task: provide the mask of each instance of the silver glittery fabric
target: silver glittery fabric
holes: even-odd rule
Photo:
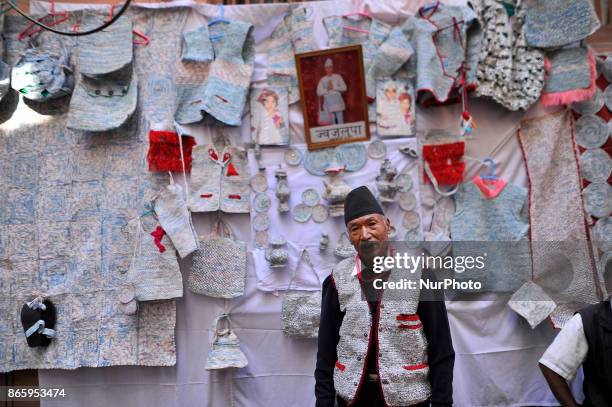
[[[419,297],[419,290],[404,290],[405,297],[386,300],[384,294],[381,302],[378,338],[378,357],[379,374],[385,401],[390,406],[409,406],[423,401],[431,397],[431,387],[428,379],[429,369],[427,365],[427,341],[423,332],[420,320],[408,321],[397,321],[399,315],[416,315]],[[362,299],[361,288],[357,277],[351,275],[355,264],[355,258],[342,260],[333,270],[333,277],[338,293],[341,310],[346,311],[340,331],[340,339],[337,347],[338,363],[344,366],[343,370],[336,366],[334,370],[334,385],[338,393],[343,399],[353,401],[360,385],[365,367],[371,321],[368,303]],[[413,325],[412,329],[398,329],[400,324]]]

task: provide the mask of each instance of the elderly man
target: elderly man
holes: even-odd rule
[[[316,406],[321,407],[344,406],[451,406],[454,355],[445,305],[440,295],[433,301],[424,301],[422,292],[420,301],[388,300],[374,286],[373,281],[378,278],[389,279],[392,269],[376,275],[373,271],[374,257],[387,254],[390,222],[385,216],[380,205],[367,187],[361,186],[348,193],[345,202],[345,222],[351,242],[357,251],[357,256],[341,261],[323,283],[322,304],[315,375]],[[432,278],[424,273],[422,278]]]
[[[317,88],[317,94],[319,97],[323,97],[323,111],[324,111],[329,113],[333,124],[343,124],[344,120],[343,113],[346,108],[342,95],[347,89],[347,87],[341,75],[337,74],[333,72],[333,62],[329,57],[324,64],[326,75],[319,80]]]

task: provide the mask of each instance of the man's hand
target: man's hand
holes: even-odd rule
[[[333,85],[332,81],[328,80],[327,85],[327,89],[331,91],[332,89],[333,91]]]
[[[549,368],[539,362],[539,366],[553,394],[563,407],[578,407],[579,405],[574,398],[565,379],[561,376]]]

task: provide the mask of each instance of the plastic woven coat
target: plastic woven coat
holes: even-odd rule
[[[172,241],[178,252],[180,257],[183,258],[190,254],[199,247],[196,233],[191,219],[191,215],[182,196],[182,187],[172,182],[153,200],[154,209],[160,224]]]
[[[329,41],[329,47],[333,48],[358,44],[362,44],[363,52],[364,72],[367,73],[380,50],[383,43],[387,38],[391,31],[391,26],[378,20],[362,17],[352,18],[354,17],[331,16],[323,18],[323,22],[327,30]],[[376,84],[373,77],[366,77],[366,91],[369,98],[374,99],[376,92]],[[343,28],[346,26],[365,31],[366,32],[357,31]]]
[[[189,290],[195,293],[218,298],[234,298],[244,294],[246,273],[246,262],[247,256],[245,243],[234,240],[233,235],[227,224],[219,219],[211,234],[200,240],[200,249],[193,254],[192,261],[192,266],[188,275],[187,284]]]
[[[192,172],[190,182],[190,194],[188,200],[189,209],[193,212],[221,211],[231,213],[249,213],[250,205],[250,190],[248,182],[250,178],[246,152],[243,148],[232,146],[227,146],[222,150],[218,151],[213,144],[194,147],[192,154]]]
[[[586,304],[598,302],[601,297],[600,281],[598,281],[586,228],[584,207],[581,197],[581,186],[577,163],[576,148],[573,141],[571,116],[567,110],[521,122],[518,137],[526,164],[529,181],[529,216],[531,241],[539,243],[532,246],[533,280],[545,284],[554,284],[561,274],[558,257],[563,256],[567,261],[572,279],[554,293],[548,293],[558,306],[551,315],[553,323],[556,327],[561,327],[571,318],[575,311],[581,308]]]
[[[164,300],[183,296],[183,284],[174,246],[166,233],[156,220],[151,215],[141,218],[136,218],[128,223],[129,233],[134,243],[133,257],[127,277],[130,282],[134,287],[135,299],[139,301]]]
[[[303,7],[293,7],[290,14],[286,15],[283,19],[274,29],[268,41],[267,56],[267,81],[269,86],[281,88],[285,87],[288,88],[289,100],[290,104],[299,101],[300,96],[297,79],[297,73],[295,65],[294,54],[311,51],[315,49],[313,30],[313,22],[309,19],[308,12],[311,8]]]
[[[209,63],[182,62],[177,69],[177,109],[175,113],[175,118],[178,123],[183,124],[195,123],[204,120],[214,123],[220,122],[226,125],[239,126],[242,122],[242,117],[253,72],[255,54],[253,28],[251,24],[240,21],[231,21],[225,24],[218,24],[208,27],[209,40],[211,41],[214,59]],[[188,58],[192,60],[207,60],[209,50],[191,47],[188,51]],[[198,32],[199,37],[205,36],[205,32]]]
[[[294,273],[283,296],[281,312],[281,328],[284,335],[303,338],[317,338],[319,327],[321,308],[321,290],[315,291],[309,291],[291,290],[291,285],[298,271],[301,261],[298,260]],[[300,259],[305,261],[318,279],[318,277],[311,262],[307,251],[304,249],[301,254]]]
[[[453,89],[460,86],[462,69],[466,71],[467,82],[465,86],[473,86],[469,79],[471,75],[468,69],[468,56],[473,55],[473,50],[469,50],[468,47],[477,46],[478,42],[468,41],[473,32],[479,30],[479,23],[473,10],[466,6],[453,6],[437,3],[431,10],[420,9],[416,15],[408,18],[401,28],[416,52],[417,72],[417,92],[427,91],[434,97],[437,102],[443,102],[448,99]]]
[[[477,15],[482,26],[482,35],[476,69],[477,95],[490,97],[498,103],[510,110],[526,109],[538,100],[544,84],[544,51],[526,45],[524,28],[525,12],[522,1],[518,3],[512,18],[506,7],[501,2],[494,0],[479,0],[474,2]]]
[[[230,320],[228,314],[222,314],[215,319],[213,328],[215,332],[207,358],[205,368],[207,370],[212,370],[230,368],[242,368],[247,366],[248,362],[246,357],[240,348],[239,339],[229,326]],[[228,328],[223,329],[219,329],[219,322],[223,319],[227,319]]]
[[[526,10],[525,29],[526,41],[529,46],[542,48],[563,46],[584,39],[593,33],[601,26],[591,0],[524,0],[524,6]]]

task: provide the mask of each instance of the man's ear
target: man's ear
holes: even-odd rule
[[[385,217],[387,228],[389,232],[391,229],[391,222],[389,218],[387,217]]]

